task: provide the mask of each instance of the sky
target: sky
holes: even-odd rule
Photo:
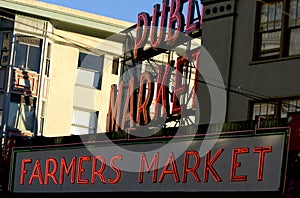
[[[140,12],[147,12],[151,17],[153,7],[155,3],[161,4],[162,0],[40,0],[40,1],[53,4],[84,11],[105,16],[130,22],[135,23],[137,22],[137,17]]]

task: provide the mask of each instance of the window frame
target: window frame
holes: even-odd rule
[[[261,61],[265,61],[290,58],[299,57],[300,57],[300,49],[298,53],[290,55],[289,53],[291,41],[290,40],[291,34],[291,30],[294,29],[299,29],[300,32],[300,24],[295,26],[296,27],[289,27],[289,17],[286,13],[290,13],[290,1],[288,0],[276,0],[272,1],[270,0],[266,0],[264,1],[257,1],[256,7],[256,11],[254,37],[254,41],[253,54],[252,58],[253,62]],[[279,43],[279,48],[271,50],[261,50],[262,44],[262,34],[264,33],[268,33],[276,31],[274,30],[260,31],[261,23],[261,14],[262,6],[266,3],[276,3],[278,2],[282,2],[282,8],[283,10],[281,16],[281,28],[279,29],[281,36],[280,34]],[[278,52],[278,55],[273,55],[262,57],[263,54],[266,54],[271,52]],[[298,0],[298,4],[300,1]]]
[[[92,134],[96,134],[97,132],[98,123],[99,113],[98,111],[85,109],[77,107],[73,107],[72,117],[71,130],[71,134],[74,135],[81,135]],[[84,113],[89,113],[90,117],[92,114],[94,117],[94,126],[88,126],[84,125],[81,123],[77,123],[75,119],[75,111],[81,112]],[[73,128],[77,128],[76,127],[84,129],[89,131],[87,132],[89,133],[82,133],[84,134],[77,133],[73,133]],[[95,132],[90,133],[90,130],[92,130]],[[81,122],[84,119],[80,119]],[[87,118],[90,120],[91,117]],[[90,122],[89,124],[91,124]]]
[[[78,59],[77,73],[76,74],[75,85],[80,86],[86,87],[88,88],[92,88],[96,89],[101,90],[102,86],[103,75],[104,59],[105,58],[104,55],[97,55],[89,53],[83,52],[79,52]],[[95,68],[89,68],[86,66],[82,66],[81,61],[81,55],[86,57],[90,56],[93,58],[99,58],[100,63],[99,66],[98,70]],[[92,85],[89,83],[82,83],[81,79],[80,81],[78,75],[80,75],[79,71],[80,72],[83,72],[93,74],[94,78]],[[97,81],[95,81],[95,78],[98,73],[99,76]],[[89,64],[84,64],[87,65],[91,65]],[[88,59],[87,61],[89,61]]]

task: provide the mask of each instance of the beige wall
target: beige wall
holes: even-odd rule
[[[50,83],[47,108],[46,119],[44,134],[46,136],[65,136],[70,135],[70,131],[72,118],[73,102],[73,97],[74,85],[76,73],[76,68],[78,60],[78,49],[70,47],[61,45],[54,45],[52,51],[51,63],[50,76]]]

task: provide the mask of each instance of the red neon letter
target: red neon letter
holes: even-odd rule
[[[150,164],[150,166],[148,165],[146,157],[144,153],[141,154],[140,167],[138,182],[141,183],[143,183],[144,163],[146,166],[146,170],[149,174],[150,172],[152,167],[154,167],[154,169],[152,177],[152,182],[155,183],[156,183],[157,179],[158,165],[159,154],[157,153],[156,152]]]
[[[189,35],[195,31],[196,29],[200,27],[200,25],[199,21],[193,23],[194,19],[195,2],[195,0],[188,0],[188,9],[186,23],[186,34],[190,34]]]
[[[33,169],[29,182],[29,185],[31,185],[33,181],[34,177],[35,178],[39,179],[39,182],[41,185],[44,184],[43,179],[41,168],[40,161],[38,160],[37,159]],[[37,174],[34,173],[37,171]]]
[[[121,178],[121,173],[120,168],[115,165],[114,162],[117,158],[118,159],[122,160],[123,158],[123,156],[121,155],[117,155],[113,157],[110,162],[110,166],[116,173],[117,174],[115,179],[114,180],[110,178],[109,177],[108,181],[110,184],[114,184],[118,182]]]
[[[32,159],[23,159],[22,162],[21,170],[20,183],[22,186],[24,183],[24,179],[26,173],[27,175],[27,170],[25,168],[25,164],[28,163],[32,163]]]
[[[166,33],[165,28],[166,30],[167,22],[167,14],[169,10],[168,4],[169,2],[169,0],[163,0],[162,3],[162,12],[158,11],[160,10],[160,5],[158,4],[154,5],[152,17],[152,22],[150,36],[150,45],[154,48],[156,48],[160,46],[160,48],[164,48],[165,41],[161,40],[165,37]],[[158,26],[157,28],[159,21],[159,16],[160,18],[160,27],[159,34],[157,37]],[[161,46],[159,45],[162,44]]]
[[[121,82],[119,86],[119,91],[117,91],[117,87],[115,84],[111,86],[110,98],[110,102],[107,116],[106,125],[106,130],[107,132],[118,131],[120,128],[120,108],[121,102],[123,95],[123,82]]]
[[[254,154],[255,153],[259,153],[258,170],[258,175],[257,179],[258,181],[262,181],[263,177],[264,164],[265,160],[265,153],[270,152],[272,152],[272,148],[271,146],[267,146],[265,147],[258,147],[253,149]]]
[[[232,166],[231,170],[230,179],[232,182],[245,181],[247,180],[247,176],[244,175],[236,176],[236,171],[237,167],[240,167],[241,165],[241,163],[239,162],[237,162],[237,155],[240,154],[247,153],[249,152],[249,148],[235,148],[234,150],[233,148],[232,161]]]
[[[65,158],[63,158],[61,159],[60,174],[60,184],[63,184],[64,182],[64,169],[66,173],[68,176],[71,171],[72,168],[71,179],[71,183],[73,184],[75,183],[75,179],[76,163],[77,159],[78,158],[74,157],[72,159],[69,167],[67,167],[67,163]]]
[[[195,70],[194,74],[195,72],[194,81],[194,90],[192,102],[192,107],[194,108],[196,107],[196,103],[195,101],[197,100],[196,96],[197,98],[198,84],[198,77],[199,73],[200,59],[200,50],[194,50],[196,51],[192,52],[192,57],[195,57],[196,61],[195,66]]]
[[[58,163],[56,159],[54,158],[50,158],[46,160],[45,175],[45,184],[48,185],[49,183],[49,177],[51,177],[54,183],[57,184],[58,184],[57,179],[55,175],[58,169]],[[54,164],[53,165],[53,169],[50,173],[50,163]]]
[[[182,182],[185,183],[187,182],[187,173],[190,172],[194,177],[195,179],[199,184],[200,180],[199,176],[196,171],[198,168],[200,164],[201,159],[198,153],[199,152],[193,151],[186,151],[184,157],[184,162],[183,177]],[[191,155],[195,157],[195,164],[192,168],[188,168],[189,162],[189,156],[191,156]]]
[[[102,156],[96,156],[93,158],[92,169],[92,174],[91,183],[94,184],[95,182],[95,176],[97,175],[100,179],[101,182],[105,184],[106,182],[104,175],[103,177],[103,172],[105,169],[106,165],[106,161],[104,157]],[[98,160],[101,161],[101,166],[99,170],[96,170],[97,166],[97,162]]]
[[[89,182],[89,180],[87,179],[82,179],[81,177],[83,172],[85,172],[85,168],[82,167],[84,161],[90,161],[91,159],[91,157],[89,156],[80,156],[79,159],[79,161],[77,175],[77,183],[80,184],[88,184]]]
[[[154,120],[155,120],[162,116],[163,117],[167,117],[165,116],[169,115],[169,93],[168,93],[166,84],[170,79],[171,74],[170,69],[170,64],[167,65],[158,67],[157,86],[156,100],[154,116]]]
[[[169,157],[165,165],[161,175],[159,179],[160,184],[163,180],[165,175],[168,174],[173,174],[175,182],[177,183],[180,182],[180,181],[177,168],[173,153],[172,152],[169,156]],[[171,170],[168,170],[169,165],[173,166]]]
[[[184,27],[184,15],[182,14],[182,10],[183,6],[182,5],[181,0],[172,0],[171,3],[170,11],[170,15],[168,25],[168,32],[167,43],[170,44],[176,40],[179,35],[179,33],[183,31]],[[177,23],[177,28],[176,26]],[[176,27],[176,31],[175,29]]]
[[[189,61],[186,58],[182,57],[180,58],[178,58],[176,66],[176,71],[174,87],[173,100],[172,110],[172,114],[180,114],[181,110],[180,99],[180,95],[184,94],[185,91],[187,87],[187,84],[182,84],[183,82],[182,77],[183,65]],[[186,107],[182,108],[185,109],[185,108]],[[187,104],[182,104],[185,105]]]
[[[219,149],[216,154],[215,154],[211,160],[210,159],[211,151],[208,151],[205,157],[204,172],[204,182],[208,182],[208,176],[209,172],[211,172],[213,177],[215,181],[220,182],[223,180],[221,178],[216,171],[213,166],[213,164],[218,158],[224,150],[225,149]]]
[[[143,48],[147,41],[147,39],[149,35],[149,27],[151,23],[150,22],[151,19],[148,13],[144,12],[142,12],[138,14],[138,20],[136,28],[136,36],[134,50],[134,58],[136,58],[138,54],[139,51]]]
[[[138,99],[138,105],[137,110],[136,123],[140,124],[138,125],[144,124],[148,124],[148,123],[150,120],[149,108],[153,99],[154,90],[153,89],[153,80],[152,76],[148,73],[142,73],[140,77],[140,81]],[[142,116],[142,120],[141,118]]]
[[[127,93],[126,101],[125,102],[123,112],[121,128],[121,129],[125,130],[123,129],[127,128],[125,125],[128,120],[130,124],[129,125],[130,128],[134,127],[134,121],[136,116],[135,115],[136,111],[135,106],[136,108],[135,101],[135,95],[134,88],[135,88],[134,84],[135,82],[133,77],[129,82]]]

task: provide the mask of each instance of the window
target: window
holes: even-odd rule
[[[258,116],[262,116],[274,118],[274,117],[281,118],[286,118],[289,112],[300,112],[300,98],[283,98],[281,99],[276,99],[268,101],[263,101],[261,102],[259,101],[252,103],[251,109],[252,107],[252,119],[255,120]]]
[[[77,74],[76,80],[76,84],[79,85],[101,89],[102,79],[103,65],[104,57],[103,55],[99,56],[84,53],[80,52],[79,56]]]
[[[94,134],[96,133],[97,122],[98,118],[98,112],[74,108],[73,111],[73,116],[71,130],[71,134],[75,135]]]
[[[42,136],[43,134],[44,127],[45,121],[45,116],[46,112],[45,114],[46,108],[46,101],[42,101],[41,113],[40,118],[40,126],[39,131]]]
[[[28,36],[17,36],[16,40],[17,42],[16,46],[15,65],[16,67],[28,70],[34,71],[38,73],[39,73],[41,56],[41,49],[40,45],[41,41],[40,39]]]
[[[9,61],[10,52],[11,40],[11,32],[3,32],[2,46],[1,51],[1,65],[6,65],[4,66],[8,65]]]
[[[34,98],[30,97],[23,96],[15,94],[12,94],[9,109],[8,127],[17,129],[22,130],[20,131],[27,130],[33,132],[34,123],[35,119],[35,110],[36,102]]]
[[[119,58],[113,58],[112,70],[112,74],[118,75],[119,62]]]
[[[47,48],[46,63],[45,74],[48,78],[50,74],[50,65],[51,51],[51,45],[49,42]]]
[[[2,117],[3,109],[4,95],[1,91],[0,94],[0,127],[2,124]]]
[[[258,25],[256,27],[256,40],[255,45],[254,60],[264,60],[273,59],[291,56],[296,55],[300,55],[300,0],[275,0],[273,1],[268,0],[264,1],[257,1],[258,5],[257,14],[257,21]]]
[[[275,116],[275,103],[269,102],[265,102],[261,103],[254,103],[253,108],[253,114],[252,119],[255,120],[258,116],[262,116],[273,117]]]

